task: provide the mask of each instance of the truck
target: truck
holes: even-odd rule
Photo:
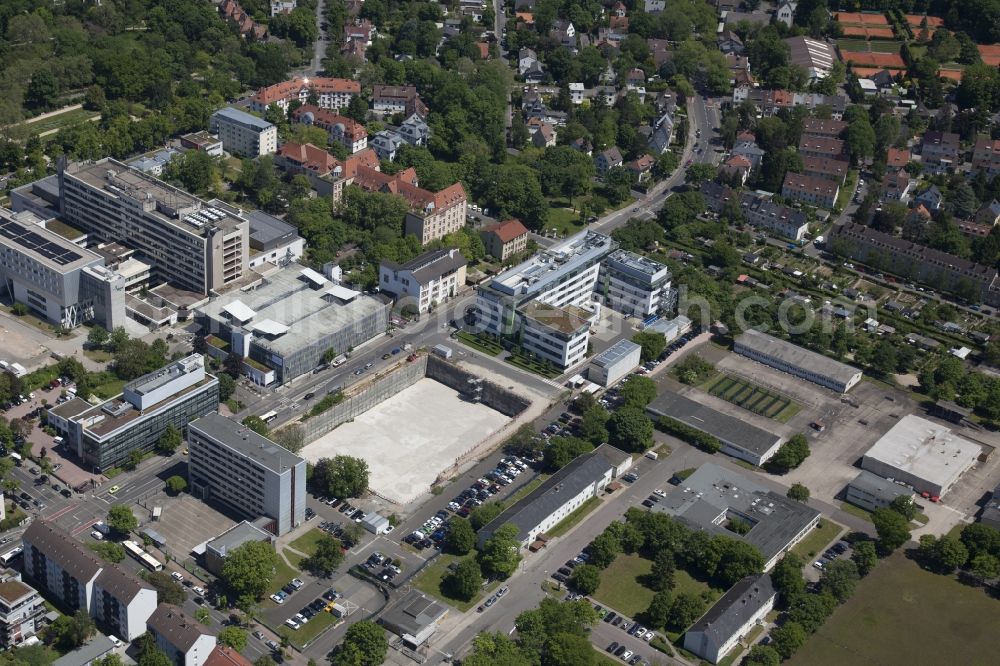
[[[439,344],[434,346],[432,351],[439,356],[445,359],[451,359],[453,354],[452,348]]]
[[[658,455],[656,452],[652,451],[648,451],[645,453],[645,457],[650,459],[652,460],[656,460],[658,459]]]
[[[333,603],[330,609],[331,614],[335,617],[340,618],[344,618],[347,614],[347,609],[339,603]]]

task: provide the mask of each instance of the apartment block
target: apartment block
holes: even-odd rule
[[[351,99],[361,94],[361,86],[359,82],[347,79],[322,77],[297,78],[259,89],[250,99],[250,109],[261,114],[271,105],[275,105],[287,114],[290,103],[295,100],[306,105],[312,96],[320,108],[338,110],[347,108]]]
[[[127,641],[132,641],[145,633],[147,621],[157,607],[157,592],[114,564],[110,564],[100,559],[67,532],[44,520],[35,520],[23,534],[24,560],[24,574],[31,582],[51,596],[70,611],[85,610],[104,628]]]
[[[306,464],[305,460],[237,422],[215,413],[210,413],[191,423],[187,431],[189,455],[189,481],[192,494],[208,501],[218,501],[252,520],[267,518],[266,529],[280,537],[305,522],[306,494]]]
[[[175,666],[203,666],[216,648],[217,640],[215,636],[208,634],[204,626],[197,620],[188,616],[177,606],[165,603],[160,605],[148,620],[148,628],[155,641],[158,648],[165,652]]]
[[[340,144],[346,148],[349,154],[357,153],[368,147],[368,133],[366,127],[352,119],[329,110],[318,107],[314,105],[306,104],[296,109],[292,114],[292,118],[295,122],[315,126],[325,130],[332,141]]]
[[[421,313],[427,312],[431,307],[441,304],[455,296],[465,283],[467,262],[459,250],[452,248],[427,252],[404,264],[383,260],[379,267],[379,285],[382,292],[393,295],[399,305],[412,307]]]
[[[972,167],[973,171],[983,171],[990,176],[994,176],[1000,173],[1000,139],[992,139],[986,136],[979,136],[973,148]]]
[[[372,111],[381,115],[389,115],[402,114],[409,116],[415,113],[426,116],[427,108],[422,101],[414,86],[399,86],[380,84],[375,84],[373,88],[372,105]]]
[[[510,257],[524,251],[527,247],[527,242],[529,233],[526,227],[517,219],[509,219],[483,228],[480,233],[488,254],[503,262]]]
[[[835,158],[808,156],[802,157],[803,167],[803,173],[806,175],[834,181],[843,186],[849,169],[849,164],[846,160]]]
[[[217,410],[219,402],[218,379],[205,371],[204,356],[193,354],[126,384],[122,394],[97,406],[88,407],[76,414],[65,416],[68,426],[67,443],[87,465],[98,471],[107,470],[122,464],[132,450],[151,451],[168,425],[183,430],[189,422],[207,413]]]
[[[807,136],[815,136],[833,138],[839,138],[846,130],[849,124],[844,121],[831,119],[825,119],[808,117],[802,120],[802,135]]]
[[[821,178],[788,172],[783,183],[782,197],[829,209],[835,205],[839,190],[838,183]]]
[[[254,158],[275,153],[277,149],[277,127],[271,123],[248,113],[228,106],[213,113],[209,120],[210,131],[219,136],[225,151],[241,157]]]
[[[9,649],[17,647],[36,634],[41,627],[39,621],[46,612],[43,600],[35,589],[21,581],[20,573],[8,569],[0,571],[0,648]]]
[[[922,138],[921,149],[922,163],[927,170],[936,173],[944,171],[948,168],[958,165],[962,162],[959,135],[951,132],[927,131]]]
[[[845,151],[845,142],[839,139],[820,136],[803,135],[800,140],[798,148],[799,155],[803,157],[830,158],[843,158]]]
[[[803,239],[808,230],[808,220],[805,212],[772,202],[762,197],[753,197],[742,207],[748,223],[755,227],[765,229],[785,238],[799,241]]]
[[[242,279],[248,271],[248,221],[239,209],[219,200],[206,201],[112,159],[105,159],[97,162],[60,163],[58,178],[58,201],[60,216],[68,223],[89,233],[93,240],[120,243],[136,251],[136,258],[151,266],[153,282],[167,282],[182,289],[204,295]]]
[[[617,312],[644,318],[661,310],[671,308],[674,293],[671,289],[672,274],[666,266],[643,256],[623,249],[618,249],[613,252],[602,262],[597,290],[598,294],[603,296],[606,305]]]

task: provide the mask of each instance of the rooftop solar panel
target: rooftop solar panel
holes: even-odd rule
[[[0,232],[7,238],[59,265],[67,265],[82,258],[82,255],[51,240],[13,220],[0,217]]]

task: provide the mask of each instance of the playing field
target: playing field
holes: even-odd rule
[[[759,386],[755,385],[744,379],[728,375],[722,375],[708,384],[707,392],[716,397],[720,398],[756,414],[785,423],[800,409],[800,405],[789,398],[777,394]]]
[[[858,587],[852,598],[835,612],[827,621],[788,662],[792,666],[843,666],[847,664],[949,664],[975,666],[997,663],[996,640],[1000,632],[1000,614],[997,601],[982,589],[965,586],[953,578],[924,571],[899,552],[878,566]]]

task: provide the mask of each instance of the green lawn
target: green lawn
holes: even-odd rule
[[[567,207],[562,207],[550,204],[550,205],[544,229],[546,231],[555,231],[559,237],[571,235],[580,231],[585,227],[580,224],[580,214]]]
[[[982,665],[996,663],[996,638],[1000,633],[1000,615],[996,601],[982,589],[961,584],[953,577],[926,572],[900,551],[881,564],[859,584],[852,598],[835,612],[792,658],[788,663],[792,666],[842,666],[846,664],[945,664]]]
[[[598,497],[592,497],[584,502],[584,503],[552,528],[545,533],[550,537],[555,537],[563,535],[580,522],[591,512],[599,506],[601,502]]]
[[[785,397],[754,384],[744,379],[725,374],[721,374],[712,377],[708,380],[701,383],[700,387],[713,396],[720,398],[756,414],[785,423],[801,409],[800,405],[789,398]]]
[[[842,526],[832,521],[821,519],[816,527],[810,531],[808,535],[792,548],[792,552],[807,560],[814,557],[823,552],[830,543],[839,536],[844,529]]]
[[[503,350],[502,346],[494,342],[483,339],[465,331],[459,331],[456,336],[461,342],[471,347],[491,356],[495,356]]]
[[[848,502],[841,502],[840,507],[843,511],[867,521],[871,523],[871,512]]]
[[[107,351],[96,349],[89,349],[84,351],[85,356],[93,361],[101,363],[109,362],[113,359],[113,355]]]
[[[319,540],[326,534],[322,531],[314,528],[288,544],[291,548],[310,556],[314,554]]]
[[[441,588],[441,584],[448,572],[448,567],[452,562],[461,561],[465,559],[475,557],[475,555],[459,556],[448,554],[441,554],[429,565],[425,567],[412,583],[415,588],[425,593],[441,600],[464,613],[479,603],[487,592],[500,584],[496,582],[483,590],[471,600],[465,601],[448,596]]]
[[[102,384],[98,385],[94,388],[94,393],[99,397],[105,399],[113,397],[122,393],[125,382],[119,379],[112,379]]]
[[[304,557],[286,548],[283,552],[285,556],[294,568],[301,570],[301,563]]]
[[[288,626],[283,624],[277,629],[277,633],[288,638],[292,645],[301,648],[315,639],[319,634],[339,621],[340,620],[331,613],[325,612],[320,612],[297,630],[293,630]]]
[[[561,371],[556,369],[552,366],[547,366],[532,359],[524,356],[517,356],[512,354],[505,359],[507,363],[532,373],[537,374],[550,379],[557,377],[561,374]]]
[[[278,562],[274,576],[267,592],[268,595],[275,593],[299,575],[300,571],[285,563],[279,553]],[[272,601],[268,599],[263,602],[263,606],[267,608],[277,605]]]
[[[601,583],[597,591],[593,596],[596,601],[612,609],[629,617],[634,617],[647,609],[655,593],[640,582],[650,573],[653,562],[636,554],[621,554],[615,560],[601,575]],[[675,574],[674,595],[684,592],[700,595],[707,592],[713,601],[721,595],[720,591],[710,588],[707,584],[693,578],[684,570],[678,569]]]
[[[871,51],[879,53],[899,53],[901,48],[902,43],[898,41],[893,41],[878,39],[876,39],[869,42]]]

